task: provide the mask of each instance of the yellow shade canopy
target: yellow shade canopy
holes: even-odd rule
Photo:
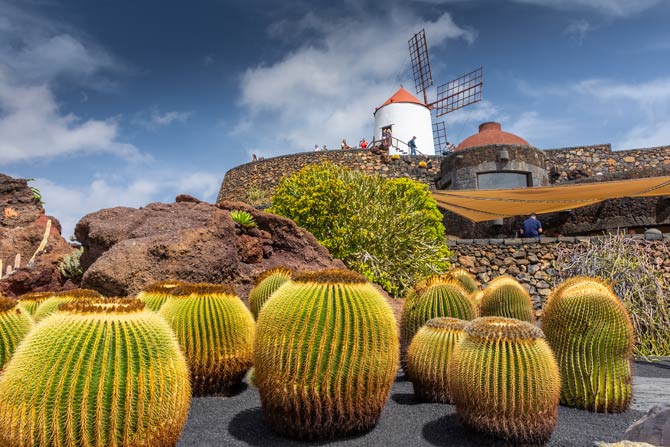
[[[434,191],[433,196],[440,207],[458,214],[474,222],[478,222],[534,213],[540,214],[568,210],[590,205],[609,199],[629,197],[646,197],[670,195],[670,176],[639,179],[542,187],[487,190],[454,190]]]

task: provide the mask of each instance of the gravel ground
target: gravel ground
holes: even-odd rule
[[[460,424],[453,405],[417,403],[414,398],[411,383],[398,378],[393,386],[390,398],[376,427],[372,431],[355,437],[324,443],[294,442],[274,434],[265,423],[257,390],[250,386],[236,396],[229,398],[210,397],[193,399],[189,418],[178,447],[192,446],[204,447],[213,446],[297,446],[320,445],[405,447],[420,446],[445,446],[458,447],[501,446],[505,444],[488,437],[464,429]],[[618,442],[630,424],[641,417],[644,413],[632,410],[622,414],[612,415],[596,414],[559,406],[558,423],[548,446],[573,447],[592,447],[595,441]],[[652,376],[657,369],[662,370],[656,374],[667,374],[666,370],[657,366],[641,365],[636,370]]]
[[[647,377],[670,378],[670,357],[657,357],[650,361],[638,360],[635,361],[633,367],[633,372],[635,376]]]

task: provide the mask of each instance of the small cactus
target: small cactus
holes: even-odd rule
[[[33,321],[28,312],[19,305],[18,301],[7,297],[0,296],[0,373],[5,365],[12,356],[18,344],[26,335],[33,326]]]
[[[480,307],[480,316],[496,316],[508,318],[512,318],[533,323],[535,319],[531,297],[524,287],[515,279],[509,276],[503,275],[492,280],[484,290],[481,298]]]
[[[264,272],[256,279],[254,288],[251,291],[248,298],[249,306],[254,318],[258,318],[261,309],[265,303],[279,287],[291,279],[294,273],[292,270],[280,267],[271,269]]]
[[[274,430],[288,436],[305,440],[325,439],[342,436],[369,429],[376,424],[394,381],[398,358],[398,330],[391,308],[379,291],[361,275],[343,270],[300,273],[290,282],[278,290],[259,315],[257,337],[254,346],[255,380],[258,387],[264,412]]]
[[[138,300],[93,298],[62,304],[60,311],[46,318],[32,330],[19,346],[0,378],[0,445],[16,447],[118,447],[135,446],[172,447],[176,444],[187,417],[190,399],[190,389],[187,366],[173,333],[165,321],[154,313],[143,309],[145,305]]]
[[[456,268],[449,271],[446,275],[450,276],[454,278],[459,282],[460,282],[464,289],[470,294],[474,293],[479,289],[479,285],[475,277],[466,270],[462,268]]]
[[[167,320],[174,330],[187,359],[190,369],[194,396],[215,395],[232,395],[239,389],[246,373],[252,365],[253,345],[255,330],[254,317],[231,287],[221,285],[201,283],[186,285],[173,289],[172,294],[160,309],[159,314]]]
[[[246,229],[256,228],[257,225],[253,217],[249,212],[241,210],[233,210],[229,212],[233,221],[241,226]]]
[[[430,319],[438,317],[449,317],[464,320],[471,320],[477,317],[477,309],[474,302],[460,283],[447,275],[430,277],[419,283],[409,292],[405,301],[400,326],[400,343],[401,351],[400,358],[403,369],[407,372],[407,349],[417,331]]]
[[[156,312],[158,312],[161,307],[169,297],[175,288],[187,284],[184,282],[175,280],[173,281],[162,281],[153,283],[143,289],[138,293],[137,298],[144,302],[149,310]]]
[[[465,329],[466,335],[456,347],[448,367],[449,387],[459,415],[466,426],[509,440],[515,444],[547,442],[556,425],[560,386],[559,369],[541,330],[529,323],[514,319],[498,317],[484,317],[472,321]]]
[[[447,317],[440,317],[429,320],[417,333],[409,346],[407,360],[408,373],[413,384],[414,392],[418,399],[426,402],[453,403],[449,389],[447,367],[449,361],[452,357],[455,346],[461,341],[465,334],[466,321]]]
[[[43,301],[44,301],[55,294],[52,292],[32,292],[21,295],[17,298],[19,301],[20,306],[24,308],[31,316],[35,316],[34,315],[37,309]]]
[[[95,298],[100,298],[103,296],[94,290],[84,289],[74,289],[55,293],[41,303],[33,315],[35,322],[38,322],[50,315],[58,311],[60,305],[74,301],[85,300],[89,300]]]
[[[572,281],[566,285],[559,285],[558,290],[553,292],[544,309],[543,326],[548,341],[554,350],[562,375],[561,404],[595,412],[615,413],[624,411],[629,407],[632,396],[630,365],[634,340],[634,330],[628,312],[609,286],[593,278],[580,281]]]

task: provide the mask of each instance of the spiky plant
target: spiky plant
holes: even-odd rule
[[[237,392],[246,373],[252,365],[253,343],[255,332],[255,322],[251,313],[231,287],[217,284],[198,283],[186,285],[173,289],[172,294],[160,309],[159,314],[167,320],[174,330],[187,359],[190,369],[194,396],[213,395],[230,395]]]
[[[0,296],[0,373],[5,365],[12,356],[18,344],[26,335],[32,327],[33,321],[27,311],[14,299]]]
[[[460,417],[466,426],[506,439],[514,444],[547,442],[556,424],[560,386],[560,380],[558,366],[541,330],[529,323],[514,319],[498,317],[482,317],[471,322],[465,329],[466,335],[456,347],[449,365],[448,372],[450,391]]]
[[[280,267],[267,270],[256,279],[254,288],[250,292],[248,300],[250,309],[256,319],[260,311],[265,303],[279,287],[291,279],[294,273],[291,269]]]
[[[52,292],[31,292],[22,295],[17,298],[21,307],[23,307],[32,317],[36,311],[40,304],[50,297],[55,294]]]
[[[472,320],[478,316],[476,305],[467,292],[458,281],[446,275],[440,276],[436,275],[428,278],[414,286],[407,295],[404,305],[400,327],[400,358],[403,369],[407,372],[407,349],[417,331],[430,319],[438,317],[449,317],[464,320]]]
[[[462,268],[456,268],[451,270],[446,274],[456,279],[456,280],[460,282],[463,287],[468,293],[472,293],[476,292],[479,288],[479,284],[475,278],[471,273],[466,270]]]
[[[380,292],[360,274],[337,269],[297,274],[293,280],[278,290],[259,315],[257,338],[254,345],[255,380],[259,390],[265,415],[275,431],[288,436],[305,440],[324,439],[342,436],[369,429],[376,424],[394,381],[398,358],[398,329],[390,306]]]
[[[154,313],[144,309],[144,304],[137,299],[116,299],[92,298],[63,304],[60,311],[46,318],[32,330],[20,345],[0,379],[0,445],[16,447],[137,447],[142,446],[171,447],[176,444],[187,417],[190,399],[190,387],[186,362],[172,331],[165,321]]]
[[[230,211],[230,215],[233,221],[238,224],[244,228],[253,228],[258,227],[253,217],[249,212],[241,210],[234,210]]]
[[[447,317],[440,317],[429,320],[415,335],[408,349],[407,370],[413,384],[414,394],[421,400],[429,402],[453,403],[448,386],[448,374],[447,367],[457,343],[461,341],[465,334],[466,321]]]
[[[60,305],[74,301],[84,301],[96,298],[100,298],[103,296],[94,290],[84,289],[75,289],[54,293],[40,304],[33,315],[35,322],[38,322],[50,315],[58,311]]]
[[[153,283],[147,286],[138,293],[137,298],[144,302],[149,310],[157,312],[169,297],[174,289],[181,286],[186,285],[186,282],[175,280],[169,281],[162,281]]]
[[[624,411],[629,407],[632,396],[630,364],[634,342],[634,331],[629,314],[619,299],[606,284],[601,283],[596,279],[591,278],[587,280],[559,287],[558,293],[554,292],[544,308],[543,327],[548,341],[554,350],[562,373],[561,404],[597,412],[614,413]]]
[[[531,297],[524,287],[515,279],[509,276],[503,275],[496,278],[489,282],[482,295],[480,305],[480,316],[497,316],[516,319],[533,323],[535,319]]]

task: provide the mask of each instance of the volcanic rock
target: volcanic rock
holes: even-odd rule
[[[632,424],[626,431],[624,437],[627,440],[639,442],[645,442],[655,446],[670,446],[670,405],[659,405],[655,406],[641,419]]]
[[[260,211],[242,202],[224,202],[216,206],[203,202],[182,201],[168,204],[153,203],[139,209],[120,207],[101,210],[86,216],[76,225],[75,234],[83,246],[82,265],[85,269],[82,282],[83,287],[95,289],[106,295],[134,295],[144,286],[155,281],[175,279],[193,282],[227,283],[236,286],[238,294],[243,298],[247,296],[257,275],[269,268],[282,266],[298,270],[314,270],[326,268],[344,268],[342,261],[333,259],[325,248],[311,234],[288,219]],[[258,228],[245,229],[235,223],[230,216],[229,210],[243,210],[251,213]]]

